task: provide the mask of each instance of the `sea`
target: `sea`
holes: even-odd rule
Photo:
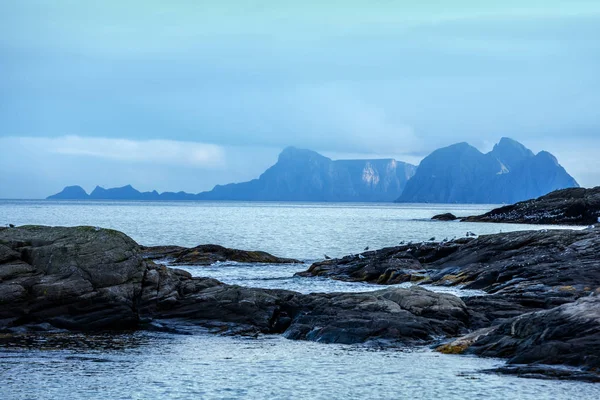
[[[600,384],[521,378],[485,372],[503,364],[504,360],[435,353],[430,347],[404,348],[384,348],[367,345],[340,345],[288,340],[278,335],[263,335],[256,338],[214,335],[200,330],[189,335],[160,332],[128,332],[120,334],[90,334],[59,332],[54,334],[29,334],[0,341],[0,399],[355,399],[573,399],[600,399]],[[226,283],[265,288],[280,288],[302,292],[353,292],[377,290],[382,286],[325,279],[295,277],[294,273],[327,256],[337,257],[404,243],[459,238],[470,234],[481,235],[529,229],[574,229],[566,227],[431,221],[433,215],[448,212],[461,216],[482,214],[496,205],[467,205],[342,203],[69,201],[0,200],[0,224],[68,226],[87,225],[121,230],[142,245],[170,245],[193,246],[210,243],[247,250],[263,250],[279,256],[300,259],[304,264],[262,265],[227,262],[204,266],[184,267],[194,275],[213,277]],[[430,287],[462,296],[486,295],[478,291]]]

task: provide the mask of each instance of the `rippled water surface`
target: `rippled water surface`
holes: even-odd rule
[[[79,399],[92,398],[125,399],[245,398],[276,399],[347,399],[351,398],[382,399],[550,399],[594,398],[599,394],[598,385],[532,380],[478,373],[479,369],[499,366],[499,361],[437,354],[427,349],[405,350],[382,350],[357,346],[327,345],[315,343],[289,341],[280,337],[263,337],[256,339],[202,335],[187,336],[152,333],[137,333],[109,338],[104,337],[88,338],[79,336],[45,340],[46,348],[40,349],[40,344],[14,349],[5,349],[0,352],[0,374],[4,399]]]
[[[184,269],[196,276],[205,276],[214,278],[226,283],[260,288],[293,290],[301,293],[334,292],[361,292],[379,290],[389,287],[411,287],[412,283],[385,286],[359,282],[350,282],[338,281],[320,277],[306,278],[294,276],[296,272],[307,270],[310,264],[286,264],[282,265],[264,264],[249,264],[230,262],[218,263],[209,266],[177,266],[177,268]],[[444,287],[429,285],[420,286],[435,291],[449,293],[461,296],[476,296],[485,295],[485,292],[478,290],[466,290],[455,287]]]
[[[582,383],[523,379],[480,372],[503,364],[501,360],[442,355],[427,349],[381,349],[364,346],[348,346],[292,341],[276,336],[252,338],[215,336],[201,331],[193,335],[146,332],[108,336],[61,333],[49,336],[28,336],[10,339],[0,334],[0,399],[76,399],[99,398],[120,399],[179,398],[368,399],[476,399],[600,399],[600,385]],[[282,288],[304,292],[362,291],[382,289],[380,286],[323,279],[294,277],[293,273],[307,268],[309,262],[322,258],[324,254],[335,256],[361,252],[366,246],[373,248],[395,245],[400,241],[420,241],[464,236],[467,231],[482,234],[513,230],[550,228],[499,224],[476,224],[428,221],[435,213],[452,212],[457,215],[471,215],[487,211],[492,206],[361,204],[218,203],[79,202],[0,201],[0,224],[90,225],[119,229],[145,245],[172,244],[191,246],[206,243],[214,243],[232,247],[266,251],[307,261],[304,265],[251,265],[235,263],[221,263],[206,267],[184,267],[197,276],[211,276],[228,283],[257,287]],[[458,295],[481,295],[481,292],[447,289]]]
[[[396,245],[401,241],[423,241],[432,238],[441,239],[465,236],[468,231],[478,234],[486,234],[533,228],[528,225],[466,223],[430,221],[431,217],[440,213],[451,212],[458,216],[476,215],[490,210],[494,206],[470,205],[413,205],[386,203],[379,204],[309,203],[180,202],[22,201],[0,200],[0,224],[87,225],[116,229],[125,232],[142,245],[161,245],[170,244],[188,246],[211,243],[237,248],[268,251],[277,255],[307,260],[322,259],[324,254],[334,257],[361,252],[368,246],[372,249]],[[536,226],[532,229],[544,229],[549,227]]]

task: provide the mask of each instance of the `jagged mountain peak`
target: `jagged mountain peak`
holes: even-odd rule
[[[293,160],[297,160],[313,158],[325,159],[329,160],[328,158],[312,150],[298,148],[293,146],[289,146],[284,149],[279,155],[278,160],[280,161]]]
[[[578,186],[577,182],[559,165],[555,157],[544,150],[537,155],[516,140],[505,137],[501,139],[491,152],[484,154],[475,148],[463,142],[434,151],[422,161],[414,177],[410,180],[398,201],[405,202],[457,203],[512,203],[543,195],[558,189]]]
[[[534,157],[534,153],[529,149],[519,142],[511,138],[503,137],[494,147],[492,151],[489,154],[498,159],[509,171],[517,167],[526,160]]]

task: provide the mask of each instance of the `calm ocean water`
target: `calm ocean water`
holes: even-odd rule
[[[171,202],[80,202],[18,201],[0,200],[0,225],[11,223],[18,225],[27,224],[60,225],[66,226],[87,225],[116,229],[124,232],[143,245],[163,245],[170,244],[188,246],[211,243],[236,248],[267,251],[282,256],[308,260],[322,259],[324,254],[334,257],[361,252],[368,246],[372,249],[396,245],[401,241],[423,241],[434,237],[438,240],[464,236],[468,230],[478,234],[485,234],[527,229],[544,229],[549,227],[507,224],[488,224],[429,221],[433,215],[450,211],[459,216],[475,215],[488,211],[494,206],[470,205],[431,205],[320,203]]]
[[[369,398],[396,399],[401,398],[572,399],[600,399],[600,385],[571,382],[532,380],[481,373],[482,369],[501,365],[500,360],[436,354],[428,349],[384,349],[290,341],[276,336],[254,338],[222,337],[199,332],[191,336],[163,333],[140,332],[113,336],[69,334],[25,338],[0,347],[0,399],[62,399],[109,398],[113,399],[184,398],[271,398],[326,399]],[[397,244],[401,241],[420,241],[465,236],[467,231],[482,234],[524,229],[547,229],[551,227],[496,224],[475,224],[429,221],[430,216],[444,212],[467,216],[484,212],[493,206],[446,205],[248,203],[203,203],[0,201],[0,224],[88,225],[119,229],[144,245],[171,244],[189,246],[212,243],[238,248],[269,251],[277,255],[302,259],[308,263],[327,254],[331,257],[360,252],[367,246],[373,249]],[[215,277],[225,282],[258,287],[281,288],[305,292],[358,291],[379,289],[374,285],[338,282],[330,280],[292,277],[293,273],[305,269],[308,265],[250,265],[235,263],[222,263],[207,267],[185,267],[195,275]],[[477,292],[455,292],[460,295],[481,295]]]

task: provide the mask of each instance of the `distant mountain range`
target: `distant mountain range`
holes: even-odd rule
[[[213,190],[196,194],[181,192],[140,192],[129,185],[118,188],[105,189],[98,186],[89,195],[80,186],[70,186],[47,198],[51,200],[209,200],[359,202],[470,203],[511,203],[541,196],[558,189],[579,186],[550,153],[542,151],[536,155],[520,143],[504,137],[491,152],[485,154],[466,143],[460,143],[434,151],[420,163],[419,167],[392,159],[358,160],[332,160],[313,151],[288,147],[280,154],[277,163],[265,171],[259,178],[247,182],[216,186]]]
[[[313,151],[290,147],[284,150],[279,156],[278,162],[267,170],[257,179],[242,183],[216,186],[213,190],[199,195],[202,199],[217,200],[257,200],[290,201],[330,201],[385,202],[394,201],[402,192],[407,182],[415,173],[416,166],[391,159],[365,160],[342,160],[334,161]]]
[[[122,187],[106,189],[98,186],[89,194],[80,186],[70,186],[66,187],[60,192],[54,195],[47,197],[48,200],[150,200],[155,201],[194,200],[198,200],[197,195],[184,192],[170,192],[158,193],[157,191],[147,192],[141,192],[137,190],[130,185],[127,185]]]
[[[80,186],[69,186],[59,193],[48,197],[51,200],[218,200],[276,201],[369,202],[392,202],[399,197],[408,181],[415,173],[416,166],[391,159],[363,160],[332,160],[313,151],[288,147],[280,154],[277,163],[268,169],[257,179],[248,182],[216,186],[213,190],[196,194],[181,192],[140,192],[129,185],[119,188],[105,189],[97,186],[89,195]]]

